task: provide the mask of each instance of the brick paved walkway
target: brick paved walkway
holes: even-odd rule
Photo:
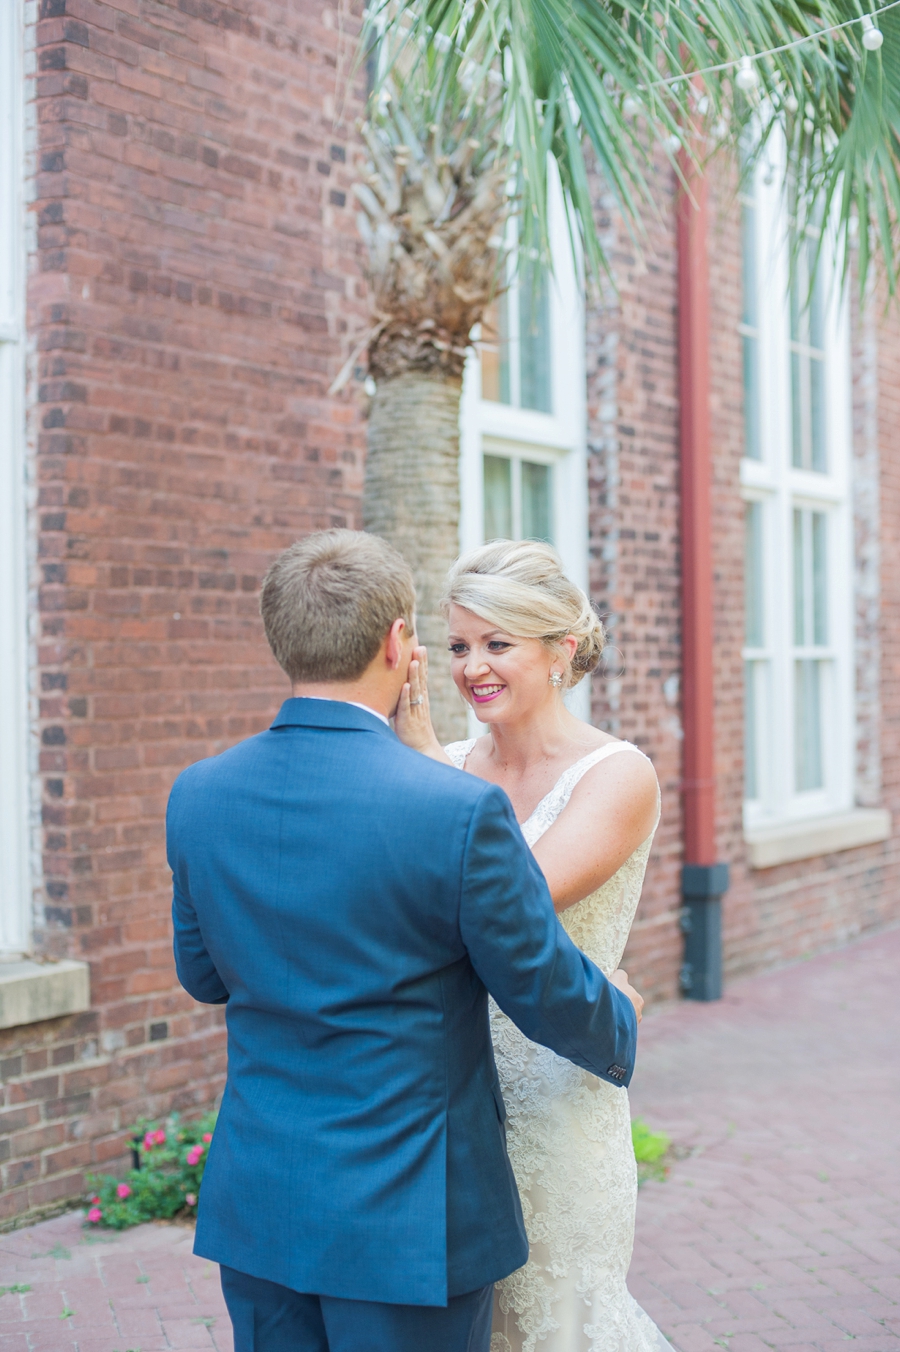
[[[216,1265],[191,1255],[193,1228],[165,1223],[144,1225],[120,1233],[84,1231],[81,1212],[68,1214],[26,1229],[0,1235],[0,1286],[27,1285],[32,1289],[23,1293],[8,1292],[0,1298],[0,1352],[196,1352],[233,1352],[231,1326],[223,1300]]]
[[[680,1352],[765,1352],[847,1352],[900,1352],[900,930],[775,974],[735,984],[721,1004],[680,1006],[649,1016],[642,1028],[639,1068],[632,1090],[633,1109],[654,1127],[666,1129],[686,1157],[676,1161],[666,1183],[647,1183],[640,1194],[637,1244],[629,1284]],[[115,1235],[83,1233],[79,1213],[0,1236],[0,1286],[29,1285],[31,1291],[0,1296],[0,1352],[232,1352],[231,1333],[214,1264],[192,1257],[190,1229],[154,1224]]]
[[[721,1004],[686,1004],[645,1019],[632,1096],[633,1111],[696,1153],[675,1164],[666,1183],[647,1183],[641,1191],[630,1288],[681,1352],[765,1352],[848,1352],[900,1351],[900,932],[896,930],[824,957],[732,986]]]

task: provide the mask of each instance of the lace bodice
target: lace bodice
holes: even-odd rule
[[[619,966],[635,914],[656,826],[654,830],[611,878],[594,892],[560,913],[561,922],[573,941],[609,976]],[[626,750],[642,756],[643,752],[629,742],[615,741],[598,748],[568,767],[520,827],[526,842],[531,848],[556,820],[567,805],[578,782],[595,765],[609,756]],[[449,744],[444,750],[456,767],[463,769],[476,738]]]
[[[507,1144],[521,1197],[530,1250],[528,1264],[496,1285],[490,1352],[538,1352],[581,1352],[673,1352],[670,1346],[627,1290],[626,1276],[632,1253],[637,1184],[627,1091],[603,1081],[530,1040],[490,1001],[491,1029],[497,1067],[507,1111]],[[560,920],[574,942],[609,976],[619,965],[638,903],[653,832],[613,876],[593,893],[561,912]],[[520,828],[531,848],[564,810],[578,781],[599,761],[625,750],[644,755],[629,743],[611,741],[568,768]],[[462,769],[475,740],[448,745],[445,752]]]

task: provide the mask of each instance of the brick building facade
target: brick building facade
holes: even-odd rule
[[[680,656],[677,267],[674,239],[675,176],[667,175],[659,190],[664,211],[643,258],[637,259],[626,234],[616,240],[618,296],[608,310],[597,308],[588,315],[589,462],[592,593],[612,633],[612,660],[593,686],[594,721],[639,744],[653,757],[663,791],[663,813],[625,963],[652,996],[671,998],[679,990],[682,835],[679,796],[681,770],[679,698]],[[715,726],[718,856],[730,864],[731,883],[723,904],[723,961],[726,978],[801,958],[897,920],[900,854],[894,837],[832,852],[812,842],[798,859],[760,868],[752,866],[744,826],[744,535],[741,462],[745,447],[740,339],[741,251],[733,182],[717,182],[711,230],[713,497],[715,632]],[[900,798],[895,745],[896,700],[891,615],[900,598],[891,563],[896,546],[898,501],[892,466],[900,453],[900,434],[895,413],[900,335],[896,314],[884,314],[883,299],[874,299],[862,319],[855,304],[852,323],[854,576],[855,804],[898,814]]]
[[[167,790],[181,768],[267,726],[285,693],[285,681],[266,651],[257,612],[258,583],[272,555],[308,530],[360,522],[366,403],[359,385],[335,398],[327,390],[367,315],[361,253],[350,199],[362,89],[348,86],[355,32],[344,8],[258,0],[27,0],[15,31],[21,42],[23,232],[8,228],[10,247],[27,260],[3,344],[24,388],[21,469],[28,684],[26,765],[18,789],[31,857],[28,898],[0,895],[3,906],[25,905],[27,968],[39,985],[89,963],[90,1005],[0,1029],[0,1224],[80,1195],[84,1172],[123,1164],[125,1131],[138,1116],[198,1111],[216,1098],[225,1068],[222,1010],[199,1007],[177,987],[172,962],[163,821]],[[660,170],[660,211],[640,260],[611,216],[603,222],[619,280],[618,295],[586,307],[587,420],[582,479],[590,543],[584,573],[612,634],[605,671],[594,679],[593,717],[650,752],[659,772],[665,808],[627,961],[636,980],[653,997],[676,997],[682,950],[680,930],[681,805],[678,363],[674,175]],[[744,596],[740,240],[732,194],[723,187],[711,263],[713,288],[713,493],[718,837],[733,878],[724,903],[726,973],[757,970],[896,919],[897,850],[891,838],[755,868],[744,830]],[[895,320],[877,323],[872,309],[853,329],[857,803],[864,809],[900,808],[894,613],[900,604],[900,568],[895,561],[900,482],[894,469],[900,346]]]

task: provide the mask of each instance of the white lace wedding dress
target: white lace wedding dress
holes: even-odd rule
[[[626,1277],[632,1255],[637,1187],[627,1091],[601,1080],[526,1038],[491,1000],[491,1024],[495,1055],[506,1108],[508,1150],[519,1188],[530,1245],[529,1261],[496,1286],[490,1352],[537,1352],[586,1352],[672,1352],[671,1346],[626,1289]],[[620,963],[638,904],[653,832],[602,887],[561,913],[560,920],[573,940],[609,977]],[[613,742],[595,750],[566,770],[521,828],[531,847],[565,809],[576,784],[593,765],[619,751],[644,754],[627,742]],[[475,739],[446,746],[447,755],[462,769]]]

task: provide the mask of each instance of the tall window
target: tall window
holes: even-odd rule
[[[22,234],[22,16],[18,3],[0,4],[0,958],[27,950],[29,941],[27,724],[24,597],[25,591],[23,353],[23,312],[24,250]]]
[[[552,270],[511,262],[503,291],[489,311],[466,369],[461,410],[461,548],[466,549],[495,538],[548,540],[556,547],[570,576],[587,589],[587,511],[584,319],[580,285],[574,267],[559,185],[551,200]],[[588,713],[589,691],[585,681],[574,692],[579,713]]]
[[[810,289],[813,261],[821,244],[818,235],[792,240],[777,170],[757,177],[742,201],[743,297],[742,323],[745,447],[741,475],[745,504],[745,820],[748,827],[798,820],[850,808],[853,803],[853,685],[852,540],[849,497],[851,454],[850,381],[846,308],[826,234],[816,284]],[[789,265],[792,252],[798,261],[792,274]]]

